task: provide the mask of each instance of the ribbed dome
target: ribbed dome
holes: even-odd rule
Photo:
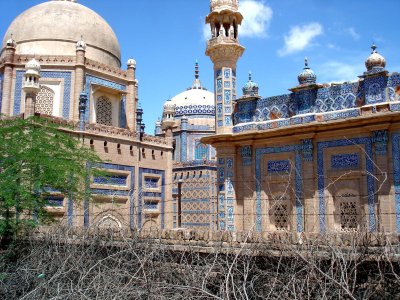
[[[372,51],[370,56],[367,59],[365,63],[367,70],[370,71],[374,69],[384,69],[386,65],[386,61],[384,57],[378,53],[377,48],[377,47],[374,43],[371,47]]]
[[[313,70],[312,71],[308,65],[308,60],[309,59],[305,58],[305,66],[303,70],[298,76],[298,81],[300,85],[311,84],[315,84],[317,79],[317,78]]]
[[[259,88],[258,84],[252,80],[252,74],[253,73],[249,72],[249,77],[248,81],[242,89],[244,97],[245,96],[258,96]]]
[[[112,29],[104,19],[92,10],[72,0],[68,1],[49,1],[30,8],[17,17],[12,23],[8,29],[4,37],[2,46],[3,50],[7,41],[12,36],[17,44],[17,54],[46,55],[75,55],[77,41],[83,40],[87,43],[86,53],[86,57],[111,66],[120,67],[120,47],[116,36]]]

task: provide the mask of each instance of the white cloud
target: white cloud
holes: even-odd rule
[[[248,0],[244,0],[239,2],[239,10],[242,14],[244,18],[239,33],[240,37],[265,37],[267,34],[267,30],[272,19],[273,15],[273,10],[267,5],[263,1]]]
[[[301,26],[296,26],[292,27],[289,33],[284,37],[285,43],[284,47],[277,52],[281,56],[289,55],[290,54],[301,51],[308,47],[317,36],[323,34],[323,28],[321,24],[316,22],[308,24]]]
[[[241,26],[239,30],[239,37],[261,38],[267,36],[267,32],[268,28],[273,16],[273,10],[267,5],[263,1],[251,0],[244,0],[239,2],[239,10],[242,14],[244,18]],[[206,41],[211,38],[211,33],[209,25],[205,24],[202,29],[203,37]]]
[[[359,40],[360,39],[360,35],[357,32],[354,27],[349,27],[351,28],[347,28],[346,32],[355,40]]]
[[[365,71],[365,67],[362,63],[352,64],[348,64],[340,62],[334,61],[330,61],[325,63],[320,67],[317,75],[319,79],[318,82],[335,82],[354,81],[358,80],[358,75],[361,75]]]

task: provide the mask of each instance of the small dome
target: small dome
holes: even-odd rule
[[[85,51],[87,46],[85,41],[83,41],[82,39],[76,43],[76,48],[77,50],[81,50]]]
[[[242,89],[244,97],[245,96],[258,96],[259,88],[258,84],[256,82],[252,81],[252,74],[253,73],[249,72],[249,79],[248,81]]]
[[[83,36],[87,45],[85,57],[111,66],[120,67],[120,46],[116,36],[109,24],[102,17],[92,10],[78,3],[74,0],[63,1],[47,1],[30,8],[14,19],[7,31],[4,38],[2,48],[7,47],[7,41],[12,33],[16,43],[16,53],[26,55],[43,55],[76,56],[76,44]]]
[[[26,73],[39,75],[41,68],[41,66],[38,61],[34,58],[31,60],[25,65]]]
[[[313,70],[310,69],[308,65],[308,60],[309,59],[305,58],[305,66],[303,70],[298,76],[298,81],[300,85],[311,84],[315,84],[317,79],[317,78]]]
[[[128,67],[136,67],[136,62],[133,58],[129,58],[131,59],[128,59],[127,64]]]
[[[367,59],[365,63],[367,70],[370,71],[374,69],[384,69],[386,65],[386,61],[384,57],[377,52],[377,47],[374,43],[371,47],[372,51],[371,54]]]
[[[16,48],[16,43],[12,36],[12,33],[11,36],[6,42],[6,47],[9,47]]]

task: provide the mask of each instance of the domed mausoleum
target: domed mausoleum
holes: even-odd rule
[[[35,115],[48,119],[52,122],[70,125],[71,133],[77,135],[107,163],[98,164],[94,167],[103,169],[110,173],[110,179],[95,176],[90,184],[93,201],[78,205],[66,196],[55,192],[48,199],[48,210],[63,222],[72,226],[130,228],[142,228],[151,227],[164,228],[172,225],[172,215],[165,212],[172,210],[170,187],[171,171],[168,167],[172,160],[172,140],[144,135],[143,110],[138,107],[138,82],[136,78],[136,61],[129,58],[125,69],[121,69],[121,55],[118,40],[112,29],[104,19],[92,10],[80,4],[75,0],[47,1],[28,9],[15,18],[5,33],[0,54],[0,104],[2,117],[21,117],[25,118]]]
[[[83,39],[87,45],[86,50],[86,58],[94,60],[112,66],[117,67],[121,67],[121,59],[120,46],[117,38],[114,32],[107,22],[99,15],[91,9],[80,4],[75,0],[55,0],[45,2],[28,9],[17,17],[11,24],[4,36],[2,48],[5,48],[7,40],[12,37],[16,43],[16,49],[17,53],[21,53],[35,55],[55,55],[62,56],[75,55],[76,47],[76,42]]]

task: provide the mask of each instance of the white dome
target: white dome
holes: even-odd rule
[[[215,115],[214,94],[204,89],[201,88],[197,89],[189,89],[177,95],[171,99],[168,103],[175,106],[175,116],[181,116],[185,115],[189,117],[195,115]]]
[[[15,39],[17,45],[16,54],[37,55],[63,55],[74,56],[76,52],[76,47],[77,41],[84,40],[87,45],[86,52],[86,57],[105,64],[117,67],[121,67],[120,58],[120,47],[116,36],[112,29],[104,19],[92,10],[74,1],[48,1],[33,7],[25,11],[14,20],[8,29],[4,37],[2,48],[4,49],[11,36]]]

